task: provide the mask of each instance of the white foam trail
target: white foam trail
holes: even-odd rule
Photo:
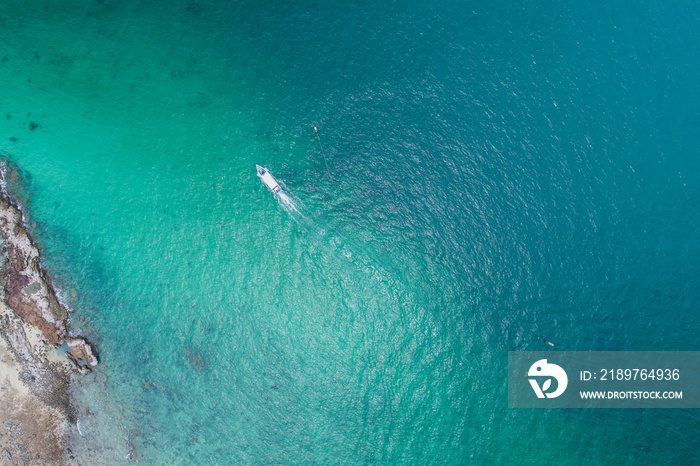
[[[281,190],[276,193],[276,197],[280,205],[290,216],[296,223],[309,233],[313,235],[318,235],[318,233],[314,227],[314,223],[304,212],[304,207],[300,200],[297,199],[283,190]]]
[[[383,267],[374,260],[364,254],[354,254],[350,249],[357,249],[349,245],[344,237],[331,229],[324,228],[316,222],[314,216],[307,211],[303,203],[290,192],[281,182],[280,184],[281,189],[275,195],[280,205],[305,232],[319,244],[324,246],[328,253],[342,258],[349,263],[358,266],[375,280],[386,281],[386,272]]]
[[[287,194],[282,191],[281,190],[278,194],[280,199],[283,204],[284,207],[288,208],[297,213],[301,213],[295,202]]]

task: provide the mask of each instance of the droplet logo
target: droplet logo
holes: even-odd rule
[[[538,398],[555,398],[563,394],[568,384],[568,378],[565,371],[559,366],[555,364],[548,363],[546,358],[533,363],[528,372],[529,381]],[[555,391],[549,392],[552,384],[552,378],[556,380],[557,384]],[[547,377],[540,386],[538,380]]]

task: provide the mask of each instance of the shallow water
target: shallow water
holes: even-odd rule
[[[548,349],[544,337],[561,350],[696,350],[700,278],[698,122],[700,44],[697,6],[654,2],[591,6],[526,2],[340,4],[206,1],[124,2],[73,0],[64,3],[14,1],[0,5],[0,148],[24,173],[34,231],[59,286],[76,291],[74,325],[97,342],[101,367],[75,390],[95,415],[83,415],[77,455],[114,463],[133,451],[138,460],[157,464],[243,462],[491,462],[684,463],[698,457],[697,416],[691,411],[544,411],[507,409],[506,351]],[[255,175],[256,162],[270,169],[298,210],[271,194]]]

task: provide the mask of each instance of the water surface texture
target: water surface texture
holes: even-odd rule
[[[113,464],[131,454],[141,462],[159,464],[268,463],[632,463],[691,463],[700,453],[699,417],[693,410],[508,410],[507,405],[507,350],[549,350],[543,339],[553,342],[556,350],[699,350],[700,265],[700,6],[694,2],[541,2],[537,1],[343,2],[67,0],[62,2],[9,0],[0,5],[0,149],[24,174],[33,229],[51,271],[75,310],[73,324],[97,342],[101,366],[76,388],[76,396],[97,414],[79,416],[83,442],[74,453]],[[255,163],[265,166],[282,184],[289,203],[276,198],[256,177]]]

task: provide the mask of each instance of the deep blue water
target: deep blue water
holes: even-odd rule
[[[62,288],[76,291],[74,325],[94,339],[101,353],[101,367],[78,386],[75,398],[98,414],[80,418],[85,437],[75,439],[74,453],[89,462],[120,462],[132,447],[139,461],[158,464],[265,463],[451,463],[690,464],[699,456],[698,415],[684,410],[511,410],[507,408],[507,351],[549,349],[543,337],[560,350],[699,350],[700,264],[700,6],[692,2],[439,2],[352,2],[122,2],[74,0],[54,5],[15,1],[0,6],[0,70],[4,84],[0,96],[0,150],[22,170],[29,195],[28,208],[49,268]],[[276,200],[255,175],[255,163],[266,166],[283,184],[298,210]]]

